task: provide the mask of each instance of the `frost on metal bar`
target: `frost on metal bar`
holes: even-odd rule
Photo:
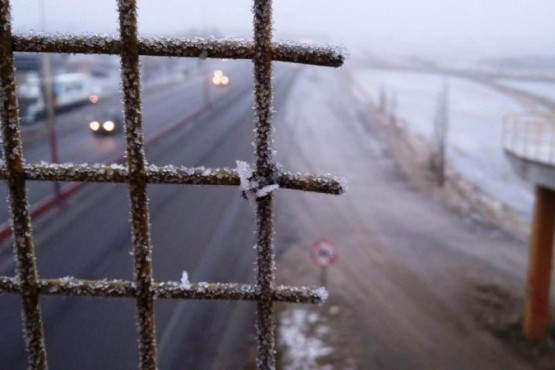
[[[125,165],[117,164],[73,164],[69,163],[53,164],[45,163],[24,165],[24,176],[27,181],[51,181],[117,183],[129,183],[129,173]],[[202,166],[193,168],[169,165],[163,166],[150,165],[145,168],[146,174],[146,182],[154,184],[197,185],[219,185],[236,186],[241,183],[236,169],[222,168],[206,168]],[[347,191],[347,183],[346,179],[330,175],[320,176],[282,171],[278,171],[276,182],[280,188],[340,195]],[[7,168],[0,164],[0,179],[7,179]]]
[[[210,283],[204,282],[192,283],[187,288],[177,281],[152,283],[153,298],[160,299],[223,300],[240,300],[255,301],[259,299],[259,293],[254,285],[227,283]],[[136,284],[130,281],[118,280],[100,280],[94,281],[77,279],[73,277],[63,277],[59,279],[42,279],[37,282],[39,292],[43,295],[55,295],[89,297],[135,298],[137,294]],[[273,291],[273,300],[280,302],[321,304],[327,298],[327,292],[322,288],[317,288],[282,286],[278,286]],[[0,277],[0,292],[16,294],[21,292],[20,279],[8,277]]]
[[[13,55],[11,47],[11,30],[10,5],[8,0],[0,0],[0,117],[3,140],[3,150],[6,166],[6,180],[9,196],[9,205],[11,217],[18,277],[21,282],[19,291],[22,298],[22,314],[26,347],[29,358],[29,369],[47,369],[47,363],[37,284],[38,277],[26,191],[23,169],[23,156],[19,126],[18,108],[16,97],[14,72]]]
[[[255,177],[261,188],[272,184],[276,169],[272,153],[272,102],[273,98],[272,87],[272,52],[271,48],[272,36],[272,5],[271,0],[255,0],[253,9],[254,17],[254,54],[253,59],[255,83],[254,99],[255,103],[255,150],[256,160]],[[256,234],[257,248],[256,271],[256,282],[260,292],[260,298],[257,302],[256,319],[257,343],[258,350],[257,357],[257,366],[261,369],[275,369],[275,330],[274,307],[272,292],[275,281],[275,274],[273,240],[273,193],[256,198]]]
[[[141,370],[157,370],[157,365],[154,308],[154,300],[152,292],[153,277],[151,256],[152,252],[148,206],[144,145],[144,137],[142,128],[141,97],[137,35],[137,17],[136,0],[119,0],[118,5],[121,46],[120,50],[121,58],[121,78],[122,82],[126,144],[127,163],[129,174],[129,186],[132,240],[134,260],[134,272],[137,289],[136,302],[138,314],[139,347]]]
[[[241,59],[252,59],[255,55],[253,42],[239,39],[205,39],[197,38],[193,39],[171,38],[138,38],[138,51],[140,55],[159,56]],[[27,52],[79,53],[91,54],[120,54],[121,48],[121,43],[119,39],[108,35],[63,35],[38,33],[36,34],[19,34],[12,37],[14,51]],[[273,60],[277,61],[335,67],[341,66],[345,60],[341,51],[331,47],[317,46],[305,44],[283,43],[273,43],[271,48]]]
[[[43,330],[38,301],[39,294],[50,295],[134,298],[137,302],[140,361],[141,369],[156,369],[156,351],[153,303],[155,299],[249,300],[257,303],[256,323],[258,352],[257,361],[259,369],[275,369],[275,341],[274,302],[323,303],[328,293],[322,288],[275,286],[273,238],[273,191],[280,188],[342,195],[347,189],[346,179],[328,175],[322,176],[283,171],[273,160],[272,135],[272,62],[277,61],[336,67],[343,65],[344,55],[335,48],[272,41],[271,0],[254,0],[254,36],[252,41],[232,39],[137,38],[136,0],[118,0],[119,33],[117,37],[102,35],[11,34],[11,29],[8,0],[0,0],[0,114],[5,162],[0,162],[0,178],[7,182],[17,264],[17,277],[0,277],[0,292],[22,295],[25,337],[31,369],[47,369]],[[139,55],[212,58],[249,59],[253,61],[255,81],[255,146],[256,162],[253,170],[243,161],[242,169],[163,166],[147,165],[144,152],[138,59]],[[24,164],[19,128],[12,51],[100,54],[120,55],[126,142],[126,164]],[[256,285],[212,283],[154,282],[152,275],[150,228],[146,188],[148,183],[157,184],[239,186],[256,207]],[[68,277],[57,279],[38,279],[25,186],[25,181],[62,181],[128,183],[129,187],[135,281],[107,280],[89,281]]]

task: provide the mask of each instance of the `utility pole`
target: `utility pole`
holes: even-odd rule
[[[41,69],[43,84],[43,93],[45,100],[50,145],[51,163],[58,163],[58,156],[55,109],[55,103],[53,91],[53,83],[50,56],[48,53],[41,53]],[[46,25],[44,4],[44,0],[39,0],[40,18],[40,27],[42,32],[46,32]],[[54,191],[58,198],[61,199],[60,183],[54,181]]]
[[[441,188],[444,184],[446,179],[445,169],[446,161],[446,150],[448,130],[449,106],[448,107],[449,95],[449,85],[447,80],[445,80],[443,88],[438,97],[438,105],[434,125],[435,147],[433,150],[431,157],[431,166],[433,171],[435,172],[438,184]]]

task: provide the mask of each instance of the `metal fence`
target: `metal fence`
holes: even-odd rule
[[[120,38],[99,35],[85,36],[37,34],[12,35],[9,0],[0,0],[0,116],[3,139],[4,162],[0,167],[0,177],[7,183],[17,270],[17,277],[0,277],[0,292],[21,294],[25,340],[31,369],[47,369],[47,360],[39,299],[39,295],[54,295],[108,297],[131,297],[136,299],[140,360],[140,369],[157,369],[157,362],[154,317],[154,299],[256,300],[257,366],[261,369],[275,368],[275,341],[274,302],[320,303],[327,294],[323,288],[276,286],[274,265],[272,193],[260,190],[269,186],[341,195],[346,190],[342,179],[330,176],[303,175],[284,171],[276,166],[272,153],[272,61],[279,61],[338,67],[343,64],[344,57],[332,48],[290,44],[272,43],[272,13],[271,0],[254,0],[254,41],[163,38],[139,38],[137,34],[137,17],[136,0],[118,0]],[[245,185],[245,173],[230,168],[212,169],[146,165],[142,124],[139,55],[212,58],[253,59],[255,81],[255,128],[256,164]],[[127,165],[25,164],[22,147],[15,89],[13,51],[100,54],[120,54],[121,61]],[[152,251],[147,193],[147,185],[151,184],[240,185],[243,192],[255,200],[257,249],[256,268],[256,285],[214,283],[185,286],[176,281],[158,282],[153,280],[151,255]],[[37,270],[25,181],[106,182],[128,183],[129,187],[134,269],[134,281],[109,280],[87,281],[74,278],[40,279]]]
[[[504,119],[503,134],[503,146],[505,150],[523,158],[551,165],[555,165],[555,116],[549,114],[539,113],[511,113],[506,115]]]

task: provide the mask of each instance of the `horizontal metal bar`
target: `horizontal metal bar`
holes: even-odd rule
[[[126,166],[119,164],[52,164],[44,162],[39,164],[24,165],[25,180],[34,181],[96,182],[113,183],[126,183],[130,180]],[[224,168],[211,169],[203,167],[190,168],[170,165],[161,167],[153,165],[146,166],[147,182],[153,184],[207,185],[227,185],[232,186],[241,184],[236,169]],[[287,172],[281,171],[277,177],[277,183],[281,188],[340,195],[347,190],[346,180],[331,175],[321,176]],[[7,179],[7,170],[4,165],[0,165],[0,179]]]
[[[138,45],[139,55],[179,57],[214,58],[239,59],[252,59],[254,55],[254,45],[252,41],[237,39],[206,39],[196,38],[192,39],[178,38],[138,38]],[[117,37],[105,35],[77,35],[34,33],[32,34],[16,34],[12,36],[12,46],[14,51],[23,52],[79,53],[84,54],[103,54],[120,55],[120,41]],[[323,46],[317,46],[301,43],[297,44],[289,43],[272,43],[272,59],[276,61],[335,67],[341,66],[344,62],[345,58],[341,52],[334,48]]]
[[[192,283],[186,287],[177,282],[159,282],[152,285],[153,296],[157,299],[182,299],[205,300],[241,300],[256,301],[261,297],[256,285],[226,283],[208,283],[204,282]],[[71,277],[66,277],[59,279],[38,279],[38,290],[40,295],[52,295],[90,297],[135,298],[137,293],[136,285],[133,281],[113,280],[82,280]],[[282,286],[278,286],[273,289],[273,300],[281,302],[322,304],[328,296],[325,288],[317,288]],[[20,293],[20,284],[18,278],[0,276],[0,293],[11,293],[16,294]]]

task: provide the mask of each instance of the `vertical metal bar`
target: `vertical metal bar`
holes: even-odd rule
[[[515,134],[515,119],[511,116],[507,116],[505,121],[507,125],[507,140],[505,143],[508,149],[512,150],[514,152],[516,148],[515,148],[514,144]]]
[[[32,231],[27,199],[23,165],[24,163],[19,126],[18,108],[16,97],[13,57],[11,46],[11,28],[9,0],[0,0],[0,118],[3,137],[3,146],[4,158],[7,168],[7,184],[9,192],[9,203],[14,239],[14,244],[22,301],[22,313],[26,346],[29,358],[29,369],[47,369],[47,361],[44,340],[44,334],[39,303],[38,278],[32,235]]]
[[[514,121],[513,142],[513,148],[515,153],[520,154],[521,154],[520,149],[519,140],[520,142],[521,135],[522,119],[519,115],[519,117],[515,117],[513,123]]]
[[[254,55],[253,59],[255,80],[255,102],[256,114],[255,118],[256,136],[255,140],[256,148],[256,175],[261,185],[267,185],[273,182],[275,168],[273,160],[272,147],[272,57],[271,50],[272,4],[271,0],[255,0],[253,9],[254,17]],[[256,214],[257,230],[257,283],[260,293],[260,297],[257,303],[256,324],[258,344],[257,369],[275,369],[275,337],[274,306],[272,298],[272,292],[275,278],[274,269],[274,254],[272,242],[273,230],[273,197],[271,193],[266,196],[257,199],[257,210]]]
[[[121,74],[123,91],[127,162],[129,174],[130,208],[132,228],[132,240],[134,251],[135,280],[137,285],[137,301],[140,361],[141,370],[157,370],[154,306],[152,287],[153,280],[152,275],[150,228],[147,192],[147,181],[145,167],[144,140],[142,125],[139,61],[137,38],[137,17],[136,0],[118,0],[121,46]]]
[[[525,304],[524,317],[522,331],[526,339],[533,342],[544,340],[547,334],[546,330],[549,314],[549,298],[555,224],[555,191],[540,186],[536,186],[536,195],[529,256],[528,278],[527,285],[528,290]]]
[[[534,159],[541,161],[542,157],[541,156],[542,152],[541,150],[542,144],[543,118],[538,118],[535,122],[535,130],[536,136],[535,140],[536,150],[536,156]]]

